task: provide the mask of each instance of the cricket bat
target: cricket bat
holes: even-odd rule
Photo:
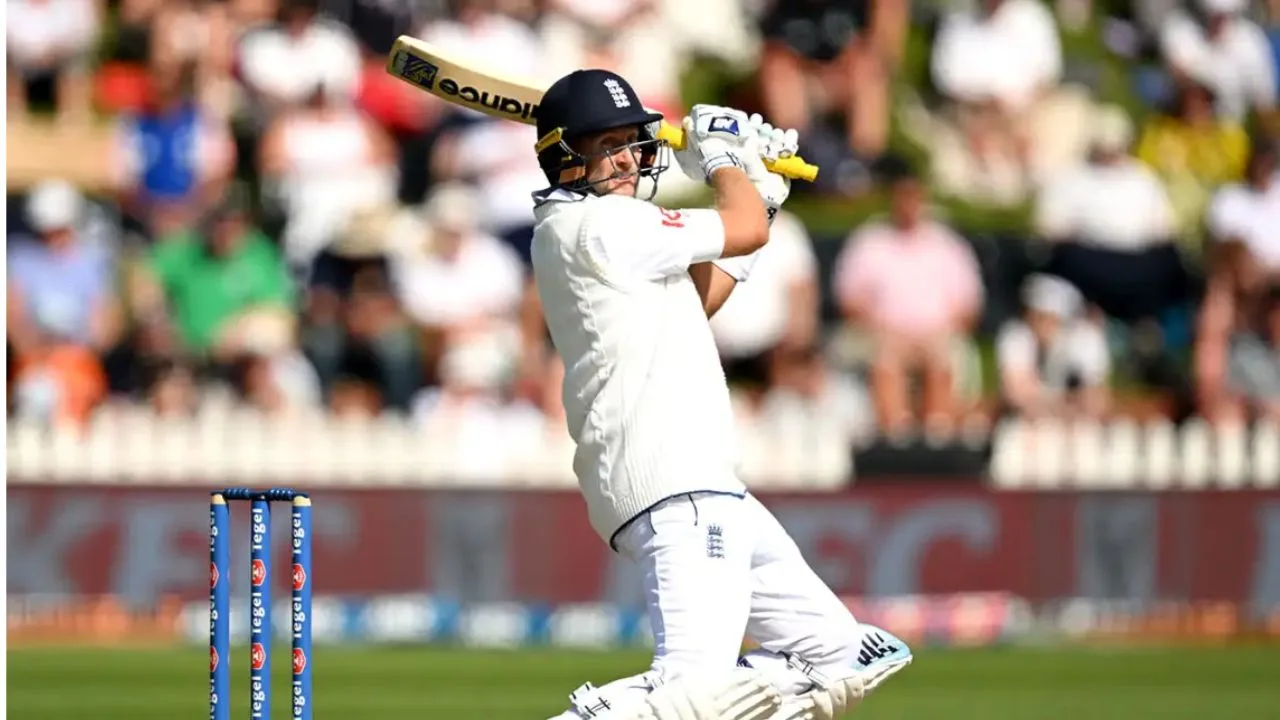
[[[431,44],[402,34],[395,42],[387,60],[387,72],[405,82],[452,103],[495,117],[535,125],[537,108],[546,89],[543,83],[498,72],[487,72],[475,65],[450,56]],[[770,171],[795,179],[814,181],[819,167],[806,163],[800,156],[765,162]],[[685,135],[683,129],[663,121],[658,134],[659,138],[667,141],[672,148],[679,150],[685,147]]]

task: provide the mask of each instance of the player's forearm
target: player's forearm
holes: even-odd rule
[[[769,228],[766,208],[760,195],[744,171],[735,167],[727,167],[714,171],[710,183],[715,193],[715,206],[723,221],[725,236],[723,257],[735,257],[752,253],[764,246],[769,238]]]
[[[689,274],[697,290],[705,312],[708,318],[713,317],[726,301],[736,286],[737,282],[732,276],[711,262],[695,263],[689,267]]]

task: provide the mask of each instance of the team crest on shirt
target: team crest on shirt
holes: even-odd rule
[[[717,524],[712,524],[707,526],[707,537],[706,541],[707,557],[714,559],[721,559],[725,558],[725,551],[722,527]]]

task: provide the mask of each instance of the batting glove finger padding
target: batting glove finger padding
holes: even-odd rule
[[[765,121],[761,115],[757,113],[750,116],[748,124],[756,134],[758,147],[762,158],[769,161],[775,161],[788,158],[798,154],[798,131],[794,129],[787,129],[775,127]]]

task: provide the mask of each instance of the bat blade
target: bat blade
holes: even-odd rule
[[[395,42],[387,60],[387,72],[403,81],[453,104],[468,108],[491,116],[527,124],[536,124],[536,110],[547,84],[526,78],[521,78],[479,67],[469,60],[444,52],[438,47],[421,40],[402,35]]]
[[[448,102],[499,118],[532,125],[536,124],[536,113],[547,83],[481,67],[469,59],[460,57],[424,41],[402,34],[395,42],[387,60],[386,71],[401,80]],[[812,181],[817,175],[819,169],[796,156],[775,161],[766,161],[766,166],[772,171],[791,178]],[[676,149],[682,149],[686,143],[683,131],[680,127],[663,122],[658,136]]]

